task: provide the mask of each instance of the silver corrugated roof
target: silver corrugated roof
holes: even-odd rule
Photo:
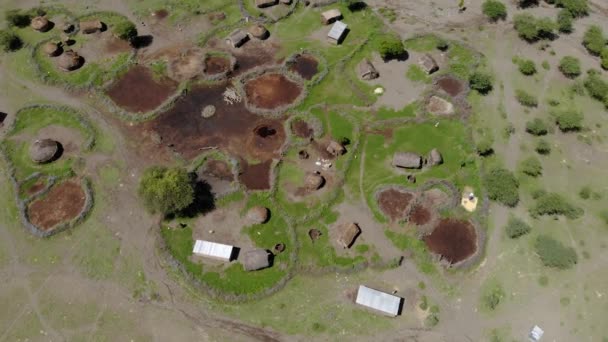
[[[399,313],[400,304],[403,299],[399,297],[360,285],[359,289],[357,294],[356,303],[382,312],[392,316],[397,316]]]
[[[328,37],[336,40],[340,40],[340,39],[344,33],[345,29],[346,31],[347,26],[344,22],[340,21],[336,21],[330,30],[328,34]]]
[[[232,253],[234,247],[229,245],[201,240],[196,240],[193,250],[194,254],[216,258],[225,260],[229,261],[231,257]]]

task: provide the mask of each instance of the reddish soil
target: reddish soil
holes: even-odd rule
[[[66,181],[57,185],[53,186],[45,197],[31,203],[27,209],[30,222],[43,230],[49,230],[60,223],[67,222],[77,217],[84,207],[85,203],[85,194],[80,184],[75,181]]]
[[[108,91],[108,95],[117,105],[126,110],[133,112],[146,112],[154,109],[163,103],[169,96],[175,92],[177,85],[175,81],[165,78],[160,82],[154,79],[150,70],[141,66],[135,66],[114,83],[112,85]]]
[[[247,189],[252,190],[265,190],[270,189],[270,175],[272,160],[267,161],[262,163],[251,165],[242,161],[241,168],[240,180]]]
[[[212,176],[222,180],[230,181],[234,180],[234,176],[232,170],[230,166],[227,162],[218,160],[210,160],[205,164],[205,168],[204,173]]]
[[[300,94],[302,90],[297,84],[289,80],[284,75],[272,73],[270,74],[265,74],[250,81],[245,84],[245,91],[250,103],[259,108],[272,109],[292,103]]]
[[[105,51],[112,54],[115,54],[128,51],[132,49],[132,47],[130,43],[124,40],[113,37],[111,37],[106,41],[105,46]]]
[[[423,206],[419,205],[416,205],[412,210],[409,217],[409,221],[417,225],[424,225],[431,221],[431,213],[428,209]]]
[[[405,218],[406,211],[410,203],[413,198],[413,194],[407,192],[403,192],[395,189],[388,189],[381,192],[378,197],[378,203],[381,211],[386,215],[393,221]]]
[[[303,78],[307,80],[311,80],[318,71],[318,64],[317,60],[309,56],[299,56],[295,61],[295,62],[290,68],[290,70],[299,74]]]
[[[46,182],[44,181],[37,181],[36,183],[29,187],[26,191],[26,192],[28,195],[32,195],[37,193],[41,191],[46,186]]]
[[[303,120],[299,119],[295,119],[291,124],[292,133],[301,138],[310,138],[314,133],[313,129]]]
[[[448,94],[453,97],[457,96],[464,91],[465,87],[462,81],[452,77],[449,76],[441,78],[441,79],[437,81],[437,86]]]
[[[151,15],[160,20],[165,19],[169,14],[169,12],[165,9],[161,9],[154,12],[152,13],[154,14]]]
[[[476,237],[476,233],[473,226],[470,222],[453,219],[442,219],[430,235],[427,236],[423,239],[431,251],[442,256],[444,259],[453,264],[466,259],[475,253],[477,248]]]
[[[205,59],[205,72],[210,75],[219,74],[227,71],[230,67],[230,62],[227,58],[216,56],[210,56]]]

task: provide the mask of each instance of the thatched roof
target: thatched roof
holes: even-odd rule
[[[433,114],[446,115],[450,115],[454,113],[454,105],[448,101],[438,96],[431,96],[427,105],[427,110]]]
[[[417,169],[421,168],[422,164],[422,157],[416,153],[408,152],[396,152],[393,157],[392,165],[396,167],[406,168]]]
[[[255,3],[258,8],[261,8],[268,7],[276,5],[278,1],[276,0],[255,0]]]
[[[48,42],[44,44],[42,48],[44,53],[52,57],[59,55],[61,51],[61,48],[59,44],[52,42]]]
[[[247,251],[243,254],[241,262],[243,266],[246,271],[253,271],[269,267],[270,265],[270,253],[263,249],[255,249]]]
[[[85,21],[81,21],[79,24],[80,31],[84,34],[90,34],[95,33],[102,30],[104,25],[101,21],[97,19],[92,19],[94,20]]]
[[[339,236],[337,242],[344,248],[350,248],[353,244],[358,236],[361,232],[360,227],[356,223],[350,222],[351,223],[346,223],[341,226],[339,232]]]
[[[324,177],[319,174],[314,173],[310,173],[306,175],[305,180],[305,185],[307,189],[312,190],[317,190],[321,188],[324,185],[325,181]]]
[[[265,39],[269,36],[269,32],[263,25],[259,24],[255,24],[251,26],[250,26],[248,30],[249,34],[254,37],[258,39]]]
[[[57,154],[59,150],[59,145],[56,141],[49,139],[43,139],[41,140],[36,140],[30,147],[29,153],[32,160],[37,163],[46,163],[51,161]]]
[[[72,50],[66,50],[58,59],[58,64],[61,69],[65,71],[70,71],[75,70],[81,67],[84,61],[84,59],[76,52]]]
[[[343,145],[333,140],[331,140],[326,149],[328,153],[333,154],[331,155],[338,156],[343,154],[347,151],[346,150]]]
[[[431,74],[439,69],[438,65],[433,57],[429,54],[425,54],[419,58],[418,65],[419,63],[420,67],[428,74]]]
[[[379,73],[373,65],[368,59],[364,59],[359,63],[358,67],[358,71],[359,77],[363,79],[364,80],[370,80],[375,79],[379,77]]]
[[[30,24],[33,29],[39,31],[43,32],[48,30],[49,29],[51,25],[50,21],[46,18],[41,16],[37,16],[32,19]]]
[[[435,148],[429,152],[428,158],[427,156],[427,161],[430,166],[434,166],[439,165],[443,163],[443,159],[441,153]]]
[[[322,22],[327,25],[331,23],[342,18],[342,16],[341,12],[337,9],[331,9],[322,13],[321,12]]]
[[[236,48],[237,48],[243,45],[249,38],[249,36],[243,31],[239,29],[235,29],[237,30],[232,31],[226,39],[226,42],[230,45]]]
[[[261,206],[254,206],[256,207],[253,207],[247,212],[246,216],[247,220],[255,224],[260,224],[264,223],[268,220],[269,216],[269,209],[266,208]]]

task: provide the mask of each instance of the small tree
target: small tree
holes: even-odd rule
[[[556,114],[556,122],[559,128],[563,132],[578,131],[582,128],[583,118],[583,114],[580,112],[572,110],[566,110]]]
[[[11,31],[7,30],[0,30],[0,49],[5,52],[15,51],[21,48],[22,42],[20,38],[16,34]]]
[[[538,29],[536,23],[536,18],[530,14],[526,13],[515,15],[514,20],[514,27],[520,37],[528,41],[533,41],[537,39],[539,34]]]
[[[439,38],[436,43],[436,48],[441,51],[446,51],[449,47],[449,43],[444,39]]]
[[[21,27],[19,28],[25,27],[29,25],[31,21],[31,16],[27,13],[22,12],[18,10],[10,10],[5,13],[5,18],[10,28],[11,27]]]
[[[548,17],[544,17],[542,18],[536,19],[536,25],[538,32],[538,34],[539,38],[548,39],[553,39],[555,35],[554,32],[557,28],[557,24],[550,18]]]
[[[601,57],[601,65],[603,69],[608,70],[608,47],[606,47],[602,50]]]
[[[572,14],[569,10],[565,9],[563,9],[558,13],[556,23],[557,21],[557,26],[559,31],[563,33],[571,33],[573,30],[573,22],[574,18]]]
[[[581,74],[581,68],[580,61],[578,58],[570,56],[564,56],[560,61],[559,66],[559,70],[567,77],[571,78],[575,78]]]
[[[588,14],[589,8],[587,0],[559,0],[555,3],[562,7],[569,12],[575,17],[580,17],[584,16]]]
[[[469,83],[471,88],[476,90],[482,94],[486,94],[492,90],[493,86],[493,79],[491,75],[487,73],[479,71],[475,71],[470,75],[469,79]]]
[[[585,79],[584,84],[585,88],[591,97],[603,102],[608,100],[608,82],[604,81],[599,75],[595,74],[591,74]]]
[[[485,308],[491,311],[495,310],[501,302],[504,297],[506,296],[505,292],[503,288],[500,284],[496,284],[488,289],[483,292],[485,292],[482,297],[482,303]]]
[[[515,207],[519,201],[519,191],[518,193],[519,183],[513,174],[508,170],[500,168],[494,168],[483,178],[488,191],[488,197],[492,200],[496,201],[510,207]]]
[[[537,177],[541,175],[542,173],[542,165],[538,158],[534,157],[530,157],[523,160],[520,165],[520,168],[523,173],[532,177]]]
[[[145,171],[140,181],[138,192],[143,201],[146,208],[153,213],[159,212],[163,214],[174,213],[186,208],[194,202],[194,188],[189,175],[185,169],[181,168],[151,167]]]
[[[536,136],[541,136],[547,134],[548,132],[547,126],[543,120],[539,118],[536,118],[526,123],[526,132]]]
[[[536,97],[529,93],[521,89],[516,89],[515,95],[517,100],[524,106],[529,107],[537,107],[538,105],[538,101]]]
[[[606,38],[604,37],[602,29],[598,25],[593,25],[588,28],[584,34],[583,39],[583,44],[590,53],[594,55],[599,55],[605,47],[606,43]]]
[[[405,54],[405,49],[402,41],[400,37],[395,35],[386,35],[379,41],[379,53],[384,60],[389,59],[401,56]]]
[[[492,154],[494,152],[492,147],[493,143],[491,139],[489,138],[484,138],[478,142],[476,146],[477,153],[482,156],[488,156]]]
[[[551,146],[546,140],[542,139],[538,141],[536,146],[535,149],[536,152],[542,155],[546,155],[550,154],[551,150]]]
[[[524,221],[518,218],[511,216],[505,228],[506,233],[509,238],[513,239],[518,238],[529,233],[531,230],[531,226]]]
[[[113,32],[116,37],[123,40],[130,41],[136,37],[137,37],[138,33],[137,28],[133,22],[125,20],[120,22],[113,27]]]
[[[482,11],[491,21],[505,20],[507,16],[507,11],[506,7],[502,2],[495,0],[486,0],[482,5]]]
[[[534,61],[528,59],[518,60],[518,68],[521,73],[525,75],[532,75],[536,73],[537,71]]]
[[[576,252],[573,248],[564,246],[562,243],[547,235],[539,235],[535,242],[535,249],[540,258],[542,263],[546,266],[561,269],[567,269],[577,264],[578,260]]]
[[[538,217],[544,215],[562,215],[570,219],[575,219],[581,217],[584,213],[583,209],[577,207],[568,202],[564,197],[556,193],[546,193],[536,199],[535,205],[529,209],[531,217]]]

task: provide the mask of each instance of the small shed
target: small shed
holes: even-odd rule
[[[396,167],[412,169],[418,169],[422,167],[422,157],[416,153],[408,152],[396,152],[393,157],[392,165]]]
[[[439,165],[443,163],[443,158],[441,154],[438,150],[439,149],[433,148],[429,153],[427,157],[427,161],[428,165],[433,166]]]
[[[269,210],[265,207],[260,206],[256,206],[254,207],[253,207],[247,212],[246,217],[249,222],[256,224],[260,224],[264,223],[268,220],[269,216]]]
[[[259,24],[255,24],[251,26],[250,26],[248,30],[248,33],[253,37],[262,40],[267,39],[269,35],[269,31],[263,25]]]
[[[51,27],[51,22],[46,18],[42,16],[37,16],[32,19],[30,24],[33,29],[37,31],[44,32],[48,31]]]
[[[327,38],[329,42],[337,45],[341,43],[343,39],[347,29],[347,25],[341,21],[336,21],[330,30],[328,34]]]
[[[350,222],[351,223],[346,223],[341,226],[339,232],[339,236],[337,240],[338,244],[344,248],[350,248],[354,243],[357,237],[360,235],[361,231],[360,227],[356,223]]]
[[[76,52],[72,50],[66,50],[58,59],[58,65],[62,70],[67,71],[72,71],[77,69],[81,67],[85,60]]]
[[[278,0],[255,0],[255,3],[258,8],[263,8],[273,6],[277,4],[278,2]]]
[[[395,317],[399,315],[404,299],[400,297],[370,288],[360,284],[357,294],[356,303],[381,313],[388,316]]]
[[[61,53],[61,49],[60,45],[54,42],[48,42],[44,44],[42,48],[44,53],[51,57],[53,57],[57,56]]]
[[[341,144],[333,140],[331,140],[326,149],[327,152],[334,156],[338,156],[343,155],[346,151],[345,147]]]
[[[537,342],[541,340],[541,339],[544,334],[544,332],[539,326],[535,325],[530,332],[528,338],[529,336],[529,341],[533,342]]]
[[[98,32],[103,30],[104,25],[100,20],[96,19],[92,20],[86,21],[81,21],[79,24],[80,33],[81,32],[84,34],[90,34]]]
[[[431,74],[435,72],[439,69],[439,67],[437,63],[433,57],[429,54],[424,54],[419,58],[418,63],[423,70],[428,74]]]
[[[238,48],[244,44],[249,40],[249,36],[243,31],[239,29],[235,29],[237,30],[232,31],[226,39],[226,43],[235,48]]]
[[[361,79],[366,80],[371,80],[375,79],[379,77],[379,74],[377,70],[369,60],[370,59],[363,59],[358,65],[358,74]]]
[[[321,188],[322,188],[325,183],[325,180],[323,176],[319,174],[315,173],[310,173],[306,175],[304,180],[305,186],[308,190],[317,190]]]
[[[243,268],[247,271],[253,271],[262,269],[266,268],[270,266],[270,254],[267,250],[261,249],[254,249],[248,251],[243,254],[241,263],[242,261]]]
[[[340,11],[337,9],[331,9],[322,13],[321,14],[321,19],[323,24],[328,25],[338,20],[342,19],[342,15]]]
[[[50,139],[41,139],[35,141],[30,147],[29,151],[30,157],[33,162],[41,164],[50,162],[56,157],[59,152],[60,145],[57,141]]]
[[[230,261],[232,258],[234,247],[229,245],[201,240],[196,240],[193,249],[193,254],[197,255],[220,260],[225,261]]]

